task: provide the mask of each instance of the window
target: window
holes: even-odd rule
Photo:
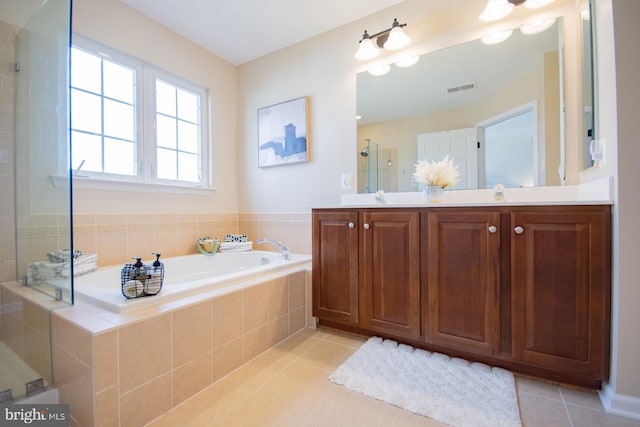
[[[81,170],[83,174],[114,180],[158,183],[205,187],[209,186],[207,130],[207,90],[126,55],[82,39],[71,48],[71,134],[73,167]]]

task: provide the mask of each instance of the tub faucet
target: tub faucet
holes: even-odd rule
[[[280,242],[271,239],[265,238],[264,239],[260,239],[255,242],[258,244],[267,243],[271,243],[277,246],[280,250],[284,258],[284,259],[288,260],[290,259],[290,255],[288,247]]]

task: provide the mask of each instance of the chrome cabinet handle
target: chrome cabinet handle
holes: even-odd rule
[[[370,227],[371,226],[367,223],[364,223],[363,226],[365,230],[368,230]]]
[[[355,225],[353,222],[349,222],[348,225],[349,228],[352,229],[356,226]]]
[[[517,234],[522,234],[524,232],[524,228],[520,226],[516,226],[514,229],[514,232]]]
[[[496,233],[497,229],[497,227],[493,225],[489,226],[488,229],[489,233],[493,234]]]

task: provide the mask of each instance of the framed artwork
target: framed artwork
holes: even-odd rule
[[[309,160],[308,150],[309,142],[308,97],[302,97],[258,109],[258,167],[268,167],[305,162]]]

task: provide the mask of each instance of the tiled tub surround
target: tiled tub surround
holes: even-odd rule
[[[211,298],[196,295],[172,302],[125,313],[114,313],[83,302],[55,311],[52,316],[53,368],[61,402],[69,403],[73,426],[142,426],[174,407],[261,353],[305,327],[308,305],[306,296],[310,294],[310,271],[302,270],[280,278]]]
[[[52,383],[50,340],[50,311],[67,306],[66,303],[55,301],[50,297],[35,290],[14,282],[0,285],[0,310],[1,316],[0,329],[2,333],[2,341],[41,377],[47,385]],[[15,399],[25,393],[25,387],[22,383],[19,389],[15,389],[12,393]]]

